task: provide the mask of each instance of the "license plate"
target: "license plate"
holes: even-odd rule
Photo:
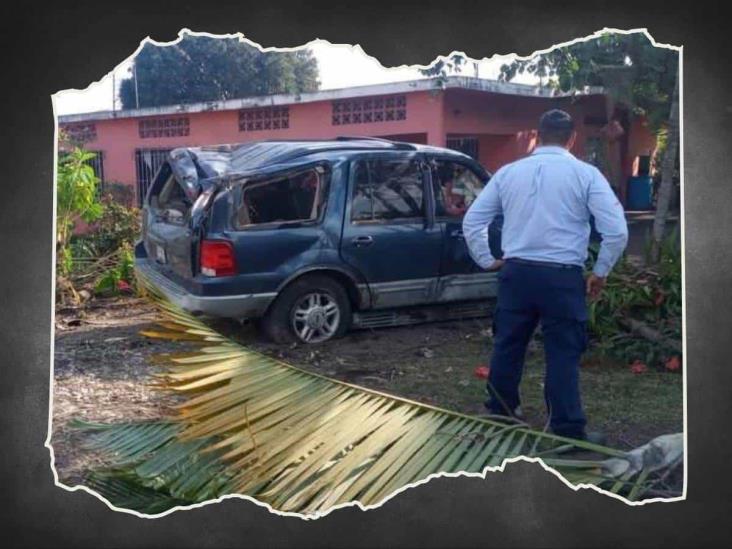
[[[160,246],[156,246],[156,257],[158,262],[162,263],[166,263],[166,257],[165,250],[164,248]]]

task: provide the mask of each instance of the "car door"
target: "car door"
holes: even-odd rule
[[[489,180],[488,174],[469,163],[447,157],[431,157],[428,163],[431,175],[435,206],[435,223],[440,227],[444,237],[440,266],[440,277],[437,289],[436,301],[443,302],[482,299],[497,295],[497,274],[493,272],[486,272],[477,265],[470,256],[462,230],[462,223],[464,214]],[[500,240],[501,219],[490,225],[489,238],[492,252],[495,257],[501,257]]]
[[[442,251],[442,235],[440,227],[434,224],[426,167],[421,156],[412,151],[372,155],[363,155],[352,160],[349,169],[349,187],[340,248],[341,258],[360,272],[367,282],[373,308],[382,308],[421,304],[433,301],[438,278]]]
[[[191,225],[191,213],[194,203],[194,199],[180,179],[166,164],[161,170],[151,188],[143,213],[143,238],[148,257],[163,271],[188,280],[193,275],[192,256],[192,243],[193,231]]]

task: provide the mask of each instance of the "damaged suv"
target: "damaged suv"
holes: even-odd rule
[[[488,181],[489,175],[475,160],[457,151],[372,138],[340,138],[328,141],[270,141],[212,147],[174,149],[153,180],[144,202],[142,239],[135,249],[137,273],[179,306],[196,315],[258,320],[266,334],[275,341],[320,342],[343,334],[351,327],[379,327],[436,318],[484,315],[484,300],[496,294],[496,274],[483,271],[470,259],[461,229],[463,213]],[[494,256],[500,257],[500,228],[491,226],[490,241]],[[450,304],[445,307],[424,307],[437,304]]]

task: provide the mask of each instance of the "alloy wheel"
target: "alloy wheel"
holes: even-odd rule
[[[292,309],[291,320],[293,331],[300,340],[306,343],[317,343],[331,338],[337,332],[341,318],[340,310],[338,304],[334,298],[325,292],[310,292],[301,297]]]

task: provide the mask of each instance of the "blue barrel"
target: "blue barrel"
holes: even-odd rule
[[[648,210],[652,209],[652,192],[653,186],[651,176],[638,176],[630,177],[628,181],[627,206],[627,210]]]

